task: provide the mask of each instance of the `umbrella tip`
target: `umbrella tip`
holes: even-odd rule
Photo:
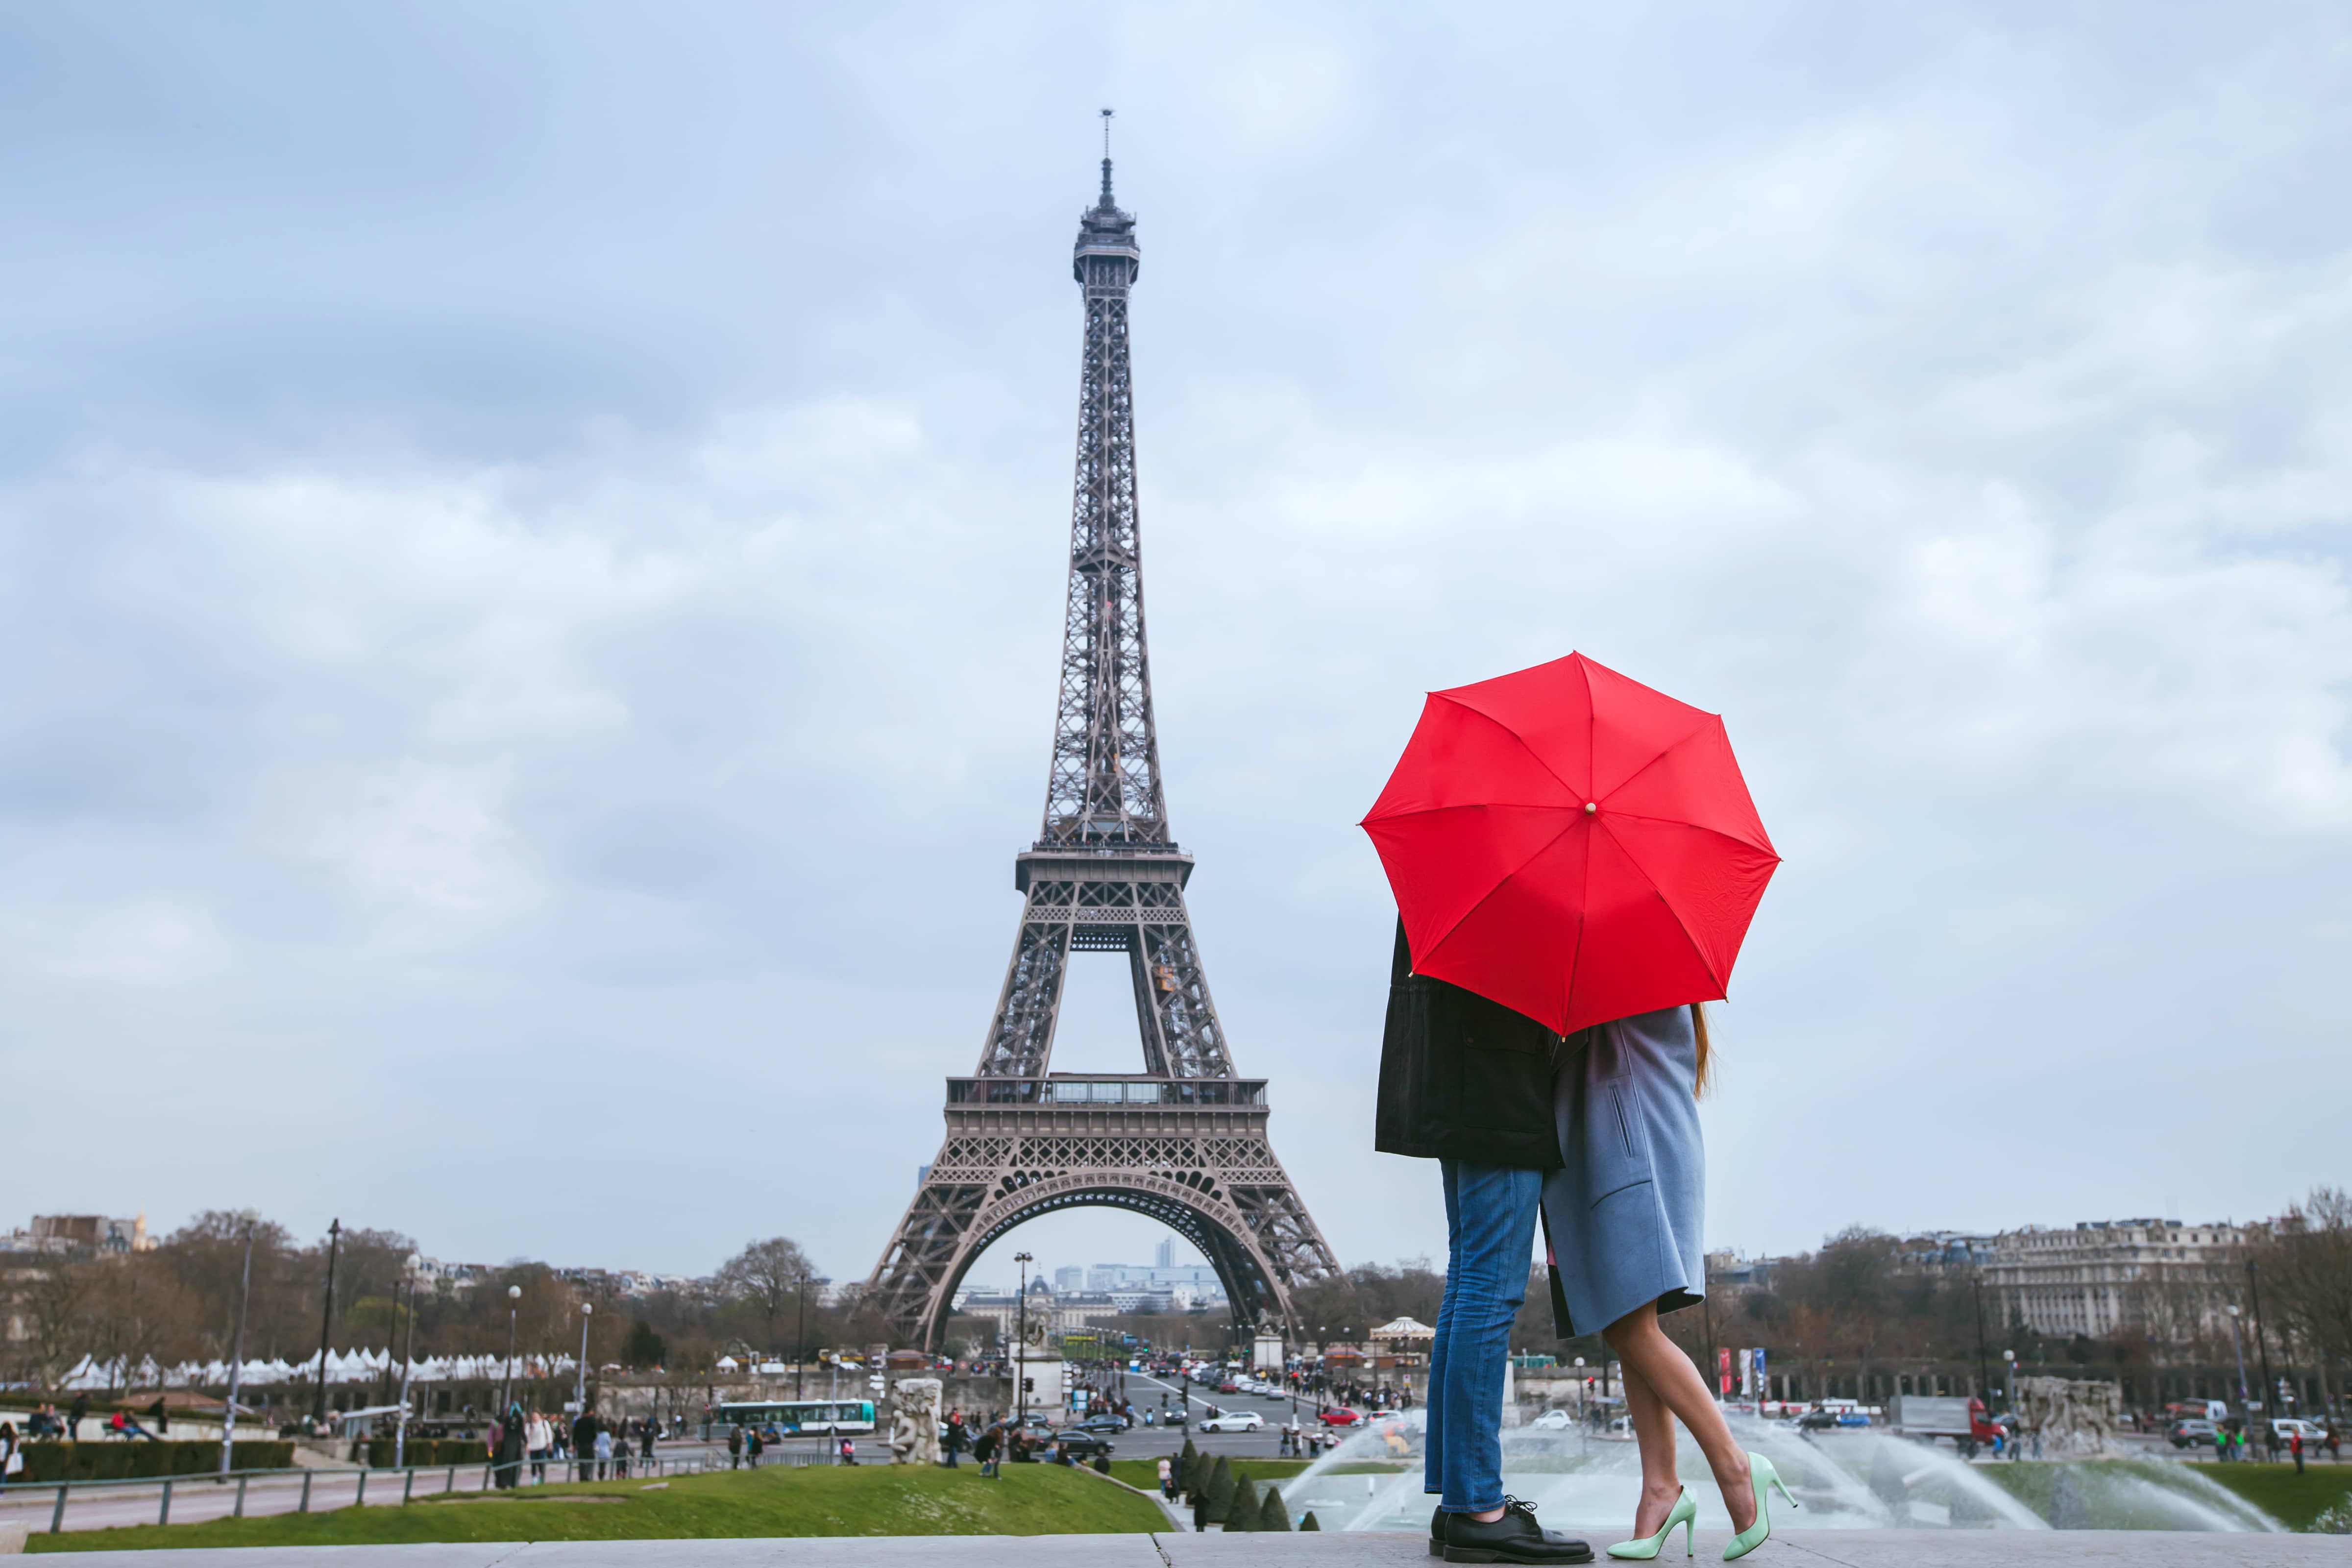
[[[1597,814],[1597,802],[1589,801],[1584,804],[1583,810],[1588,815]]]

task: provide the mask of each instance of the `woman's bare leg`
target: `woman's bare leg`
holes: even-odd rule
[[[1746,1454],[1733,1439],[1721,1413],[1691,1360],[1663,1333],[1652,1301],[1607,1327],[1602,1335],[1626,1368],[1629,1402],[1634,1375],[1641,1376],[1650,1393],[1689,1429],[1714,1473],[1735,1531],[1744,1531],[1755,1521],[1756,1507]],[[1646,1495],[1649,1463],[1645,1448],[1643,1459]]]
[[[1620,1357],[1629,1415],[1637,1440],[1643,1482],[1633,1534],[1637,1540],[1657,1532],[1680,1493],[1676,1465],[1674,1415],[1645,1378]]]

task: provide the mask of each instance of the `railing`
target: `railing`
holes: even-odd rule
[[[1265,1106],[1266,1080],[1116,1078],[1075,1079],[1056,1079],[966,1078],[948,1079],[948,1104],[1216,1105]]]
[[[714,1468],[712,1455],[702,1452],[688,1456],[596,1459],[573,1458],[517,1460],[511,1468],[492,1460],[442,1466],[339,1469],[275,1468],[99,1480],[9,1481],[0,1499],[53,1488],[56,1493],[48,1533],[61,1533],[70,1496],[142,1487],[162,1488],[155,1524],[170,1524],[174,1488],[236,1483],[236,1499],[229,1518],[244,1518],[249,1483],[254,1478],[300,1484],[296,1513],[311,1512],[314,1483],[322,1476],[337,1482],[347,1477],[356,1479],[351,1506],[365,1506],[371,1478],[401,1478],[401,1504],[414,1500],[419,1474],[442,1481],[437,1494],[428,1485],[426,1496],[455,1493],[459,1474],[481,1476],[478,1490],[494,1490],[495,1470],[509,1468],[517,1469],[516,1485],[572,1484],[576,1468],[597,1471],[596,1479],[702,1473]],[[796,1458],[785,1462],[814,1462]]]

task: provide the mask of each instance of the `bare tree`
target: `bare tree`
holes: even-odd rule
[[[767,1327],[764,1353],[773,1353],[777,1321],[798,1305],[814,1276],[814,1269],[796,1242],[779,1237],[751,1242],[721,1268],[718,1278],[724,1290],[748,1302],[761,1314]],[[803,1352],[803,1347],[795,1347],[796,1354]]]
[[[2272,1223],[2252,1250],[2288,1339],[2299,1344],[2324,1370],[2340,1367],[2352,1352],[2352,1193],[2322,1186]]]
[[[152,1362],[158,1369],[176,1353],[194,1347],[198,1340],[196,1302],[163,1259],[152,1253],[98,1259],[91,1267],[89,1296],[82,1316],[89,1352],[105,1366],[117,1387],[128,1389]]]
[[[19,1295],[20,1310],[29,1330],[27,1346],[33,1380],[44,1388],[52,1390],[77,1360],[89,1335],[89,1312],[98,1286],[97,1264],[88,1259],[57,1256],[23,1276]]]

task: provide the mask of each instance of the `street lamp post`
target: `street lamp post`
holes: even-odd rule
[[[1990,1384],[1989,1375],[1984,1319],[1982,1309],[1980,1275],[1971,1279],[1979,1355],[1979,1374],[1980,1391],[1990,1405]]]
[[[2225,1308],[2230,1325],[2238,1375],[2238,1384],[2241,1405],[2251,1410],[2251,1401],[2248,1390],[2242,1344],[2238,1331],[2238,1321],[2242,1310],[2232,1302]]]
[[[593,1302],[583,1301],[582,1306],[582,1337],[580,1357],[576,1369],[575,1399],[581,1414],[585,1415],[587,1408],[585,1395],[585,1375],[588,1354],[588,1339],[589,1321],[593,1314]]]
[[[1026,1268],[1034,1257],[1024,1250],[1016,1253],[1015,1259],[1020,1268],[1020,1288],[1016,1301],[1016,1430],[1025,1429],[1025,1409],[1028,1383],[1025,1373],[1026,1333],[1025,1330]]]
[[[1584,1356],[1574,1357],[1574,1365],[1578,1373],[1576,1386],[1580,1439],[1580,1453],[1589,1455],[1589,1441],[1591,1424],[1587,1396],[1589,1392],[1582,1373],[1586,1363]]]
[[[502,1390],[497,1418],[503,1423],[510,1405],[516,1331],[516,1316],[521,1290],[519,1285],[509,1285],[507,1293],[509,1303],[509,1336],[505,1363],[502,1371]]]
[[[249,1290],[250,1266],[257,1212],[247,1208],[240,1216],[246,1230],[236,1321],[233,1335],[218,1473],[226,1477],[231,1470],[238,1394],[240,1391],[243,1339]],[[68,1435],[78,1438],[78,1433]]]
[[[2258,1265],[2251,1259],[2246,1265],[2254,1315],[2254,1330],[2263,1373],[2264,1394],[2263,1413],[2266,1422],[2270,1418],[2275,1388],[2267,1356],[2267,1342],[2259,1295]],[[2267,1443],[2273,1432],[2266,1424],[2264,1436]]]
[[[423,1260],[417,1253],[412,1253],[405,1258],[404,1267],[408,1285],[409,1310],[406,1327],[406,1344],[404,1350],[399,1397],[400,1408],[395,1426],[394,1469],[404,1468],[404,1441],[413,1367],[416,1302],[417,1275]],[[399,1298],[395,1289],[395,1305]]]
[[[805,1268],[800,1277],[797,1291],[797,1320],[795,1336],[794,1369],[795,1400],[803,1397],[803,1376],[805,1356],[805,1317],[807,1289],[811,1280]]]
[[[313,1426],[324,1423],[326,1402],[326,1368],[328,1347],[332,1320],[334,1277],[339,1248],[340,1222],[338,1217],[331,1222],[331,1245],[327,1273],[319,1362],[319,1373],[314,1394]]]

